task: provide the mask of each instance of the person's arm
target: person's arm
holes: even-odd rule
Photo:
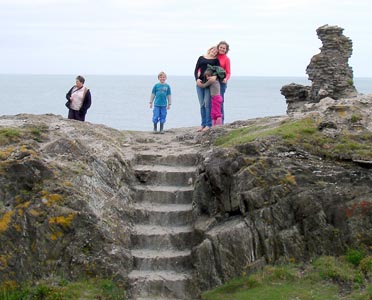
[[[199,78],[200,74],[200,68],[199,64],[200,64],[201,57],[199,57],[196,64],[194,72],[195,81],[196,80]]]
[[[197,85],[202,88],[206,88],[210,86],[213,82],[217,80],[217,76],[211,76],[204,84],[200,81],[197,82]]]
[[[227,82],[230,78],[231,75],[230,60],[226,55],[226,63],[225,68],[226,76],[223,80],[222,82],[224,83],[228,83]]]
[[[89,89],[86,90],[88,91],[86,91],[84,99],[83,104],[80,110],[81,112],[86,113],[89,108],[90,108],[91,104],[91,94]]]
[[[151,109],[152,107],[155,96],[155,94],[151,94],[150,99],[150,103],[149,101],[150,107]]]
[[[70,100],[71,97],[71,93],[72,95],[73,86],[68,92],[66,95],[66,98],[69,102],[71,99]]]
[[[167,96],[168,102],[167,109],[170,109],[171,103],[171,95],[169,95]]]

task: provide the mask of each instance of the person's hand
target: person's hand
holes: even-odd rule
[[[227,83],[227,79],[225,77],[222,81],[222,83],[226,84]]]
[[[196,82],[196,83],[198,87],[202,87],[202,85],[203,85],[201,80],[199,78]]]
[[[172,105],[168,104],[167,109],[169,110],[171,106]]]
[[[151,101],[150,106],[150,110],[152,108],[153,104]]]

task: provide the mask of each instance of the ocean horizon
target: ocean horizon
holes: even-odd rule
[[[91,90],[92,98],[92,107],[87,111],[86,122],[101,124],[121,130],[136,130],[143,131],[152,130],[152,111],[149,107],[149,101],[152,88],[158,81],[156,75],[85,75],[85,85]],[[64,105],[66,101],[65,95],[74,84],[76,75],[36,75],[0,74],[1,108],[1,115],[34,114],[55,114],[67,117],[68,110]],[[285,115],[287,106],[285,99],[280,92],[281,87],[292,82],[305,85],[312,85],[305,77],[234,76],[230,79],[225,96],[225,123],[262,117],[271,116]],[[165,129],[196,126],[200,125],[199,103],[197,97],[194,78],[191,76],[169,75],[166,82],[172,87],[172,105],[168,113]],[[354,83],[359,93],[364,94],[372,94],[372,78],[354,78]]]

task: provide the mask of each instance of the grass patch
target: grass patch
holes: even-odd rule
[[[351,120],[350,118],[351,123],[356,123],[360,121],[361,119],[362,121],[362,116],[354,114],[351,116]]]
[[[362,251],[355,249],[349,249],[346,254],[346,259],[351,263],[356,266],[358,266],[363,258],[364,258],[364,253]]]
[[[236,129],[229,132],[228,134],[218,138],[215,143],[215,145],[224,147],[233,146],[253,141],[258,138],[273,136],[280,137],[287,140],[299,139],[305,135],[310,135],[314,134],[317,130],[317,126],[314,120],[308,118],[298,121],[285,121],[279,126],[275,128],[270,128],[266,126],[252,126]]]
[[[0,128],[0,146],[6,145],[13,142],[18,141],[21,135],[21,131],[17,129],[13,128]]]
[[[356,285],[356,287],[364,282],[364,277],[361,273],[359,269],[354,267],[351,263],[346,260],[338,259],[334,257],[330,256],[319,257],[313,264],[317,272],[319,272],[320,277],[325,280],[332,280],[335,282],[343,283],[347,283],[351,285]]]
[[[251,142],[261,138],[274,137],[278,139],[278,144],[283,144],[289,147],[297,147],[316,155],[330,158],[343,159],[350,159],[355,158],[368,160],[372,159],[372,133],[368,132],[363,132],[352,134],[344,132],[333,138],[326,136],[323,132],[319,130],[317,122],[313,119],[310,117],[295,121],[285,121],[275,128],[270,128],[266,126],[252,126],[236,129],[216,139],[215,146],[228,147],[235,146]]]
[[[250,299],[261,300],[277,300],[292,299],[311,300],[337,299],[337,287],[331,283],[321,281],[315,282],[307,278],[301,278],[297,268],[293,266],[286,266],[274,267],[265,267],[262,271],[252,275],[243,277],[230,281],[224,285],[213,290],[207,292],[202,295],[202,300],[222,300],[226,299],[233,300],[246,300]]]
[[[341,292],[345,297],[345,291],[349,291],[346,299],[352,300],[367,299],[372,299],[372,287],[369,277],[363,275],[359,267],[347,261],[345,257],[336,258],[334,257],[325,256],[317,259],[311,265],[301,266],[297,265],[267,266],[263,270],[248,276],[244,276],[236,278],[213,290],[203,293],[202,300],[218,300],[222,299],[237,300],[285,300],[289,299],[312,300],[332,300],[340,299]]]
[[[34,286],[27,286],[15,288],[0,288],[0,300],[98,300],[96,299],[105,300],[125,300],[125,290],[110,280],[89,279],[91,280],[83,280],[75,282],[69,282],[65,280],[61,280],[57,283],[40,283]]]
[[[360,261],[359,268],[360,268],[362,272],[364,272],[367,276],[372,277],[372,256],[368,256],[364,258]]]
[[[41,142],[43,138],[43,133],[47,131],[48,130],[46,126],[42,125],[38,126],[35,126],[23,128],[0,128],[0,146],[3,146],[19,142],[23,139],[24,140],[29,139],[34,140],[38,142]]]

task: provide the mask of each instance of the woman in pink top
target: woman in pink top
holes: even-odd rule
[[[226,74],[226,75],[225,79],[221,80],[220,83],[220,93],[224,102],[224,96],[227,86],[227,82],[230,78],[231,75],[230,60],[227,54],[229,51],[229,45],[226,41],[222,41],[217,45],[218,53],[217,57],[218,59],[221,67],[225,70]],[[224,107],[222,102],[221,109],[222,115],[223,121],[224,119]]]

